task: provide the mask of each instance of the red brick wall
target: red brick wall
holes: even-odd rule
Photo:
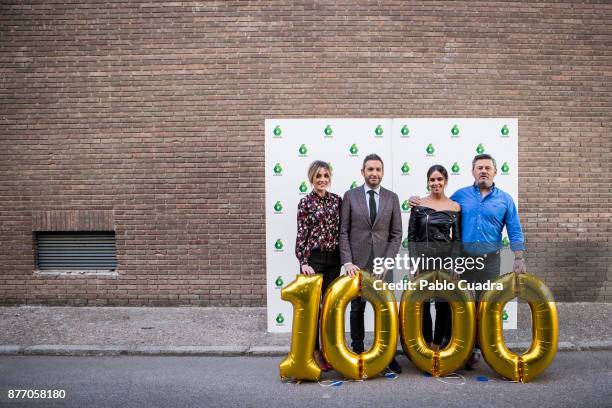
[[[611,239],[612,5],[608,2],[412,2],[408,1],[344,2],[225,1],[171,2],[85,1],[2,1],[0,13],[0,304],[25,303],[108,305],[265,305],[264,190],[264,119],[270,117],[519,117],[520,208],[529,250],[527,260],[530,270],[544,277],[561,300],[612,300]],[[118,243],[119,277],[34,277],[33,230],[37,212],[112,210]]]

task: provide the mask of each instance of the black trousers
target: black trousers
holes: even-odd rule
[[[467,254],[464,256],[476,257],[480,256],[484,258],[484,268],[481,270],[472,269],[467,271],[461,275],[459,279],[463,279],[471,283],[483,283],[489,280],[492,281],[496,279],[500,275],[501,259],[500,251],[496,251],[488,254],[480,255],[473,255]],[[481,291],[476,291],[475,306],[477,312],[481,295]],[[475,348],[479,348],[478,336],[476,336]]]
[[[351,345],[352,351],[358,354],[364,352],[365,325],[364,321],[366,302],[365,298],[359,297],[351,300],[350,323]],[[373,270],[373,261],[374,257],[372,253],[364,269],[371,273]],[[386,273],[385,282],[393,282],[393,271],[391,270]]]
[[[445,337],[450,340],[452,331],[451,320],[451,309],[449,303],[444,301],[435,300],[435,307],[436,313],[435,324],[433,330],[433,338],[432,335],[432,320],[429,302],[424,302],[422,306],[423,314],[423,320],[422,327],[424,339],[426,343],[432,343],[436,345],[442,345]]]
[[[500,276],[501,256],[500,251],[497,251],[482,255],[476,255],[466,254],[463,256],[476,258],[477,257],[483,257],[484,268],[481,270],[473,269],[465,271],[459,278],[465,280],[470,283],[483,283],[489,280],[493,281]],[[480,301],[481,291],[476,291],[476,301]]]
[[[322,292],[321,299],[323,299],[327,289],[334,279],[338,278],[340,271],[340,261],[339,250],[331,251],[321,251],[315,248],[311,253],[309,259],[309,264],[315,271],[315,272],[323,275]],[[320,344],[319,335],[316,336],[315,350],[320,350]],[[320,334],[320,317],[317,325],[317,329],[316,333]]]
[[[447,302],[442,300],[434,299],[436,314],[435,324],[432,323],[432,318],[430,308],[430,302],[422,302],[422,330],[424,339],[426,343],[441,346],[443,343],[445,337],[450,341],[452,330],[451,311],[450,304]],[[431,271],[428,269],[422,269],[419,273],[425,273]]]

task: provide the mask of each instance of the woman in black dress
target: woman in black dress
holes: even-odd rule
[[[439,257],[443,259],[452,256],[454,252],[453,243],[461,240],[460,233],[460,206],[445,195],[445,189],[448,184],[448,172],[442,165],[432,165],[427,173],[427,183],[430,194],[422,200],[420,205],[412,207],[409,223],[408,239],[409,243],[409,252],[411,257]],[[451,332],[451,313],[450,306],[447,302],[435,301],[436,314],[435,325],[432,337],[432,322],[429,304],[425,303],[423,309],[423,332],[425,340],[434,351],[438,351],[450,340]],[[418,272],[423,272],[434,269],[425,267]]]

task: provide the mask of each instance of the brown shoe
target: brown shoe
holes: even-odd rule
[[[315,361],[321,370],[321,371],[326,372],[329,370],[328,365],[319,350],[315,350],[313,355]]]

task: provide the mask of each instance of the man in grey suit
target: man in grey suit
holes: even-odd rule
[[[384,165],[382,160],[377,154],[370,154],[364,158],[361,172],[366,184],[346,192],[342,201],[340,233],[339,241],[341,261],[348,275],[353,277],[358,269],[365,269],[372,273],[374,258],[383,257],[395,258],[400,248],[402,232],[402,226],[399,200],[396,194],[380,186],[384,173]],[[351,301],[350,324],[351,337],[352,341],[351,346],[355,353],[364,353],[364,339],[365,335],[364,322],[365,300],[359,297]],[[396,372],[401,372],[401,368],[394,358],[388,368]]]

